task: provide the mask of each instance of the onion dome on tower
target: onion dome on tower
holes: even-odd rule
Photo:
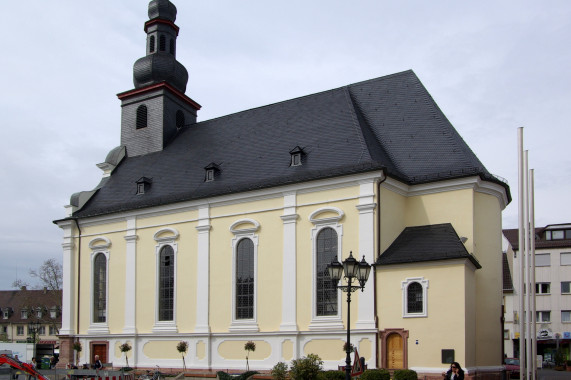
[[[133,69],[133,79],[135,88],[137,89],[164,82],[168,83],[179,91],[184,94],[188,80],[188,73],[185,67],[181,63],[176,60],[176,39],[180,28],[174,24],[177,12],[175,5],[168,0],[153,0],[149,2],[148,11],[149,20],[145,24],[145,32],[147,33],[146,56],[139,59],[135,62]]]

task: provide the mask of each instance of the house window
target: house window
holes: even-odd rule
[[[21,310],[21,319],[27,319],[28,317],[28,310],[24,309],[25,310]]]
[[[206,172],[205,180],[206,182],[210,182],[214,180],[214,169],[207,169]]]
[[[17,335],[22,336],[20,335],[24,335],[24,326],[17,326]]]
[[[41,335],[45,335],[46,333],[46,331],[45,326],[40,326],[38,330],[38,334]]]
[[[41,319],[43,316],[43,310],[41,308],[37,308],[36,310],[36,314],[37,318]]]
[[[50,309],[50,318],[55,319],[57,316],[57,309],[55,307]]]
[[[550,317],[550,311],[537,311],[536,314],[536,321],[539,323],[546,323],[551,322]]]
[[[550,283],[536,283],[536,294],[550,294]]]
[[[510,334],[508,329],[505,329],[503,333],[504,339],[505,340],[510,340]]]
[[[301,153],[296,153],[291,155],[291,166],[300,166],[301,164]]]
[[[9,317],[9,310],[8,308],[4,308],[2,311],[3,320],[4,319],[8,319]]]
[[[148,121],[147,119],[148,115],[148,111],[146,106],[145,105],[141,105],[137,108],[136,115],[136,129],[140,129],[148,127],[147,126]]]
[[[327,227],[322,229],[317,235],[316,282],[316,316],[329,316],[338,314],[338,289],[333,285],[328,272],[328,265],[333,261],[338,258],[338,237],[336,231],[332,228]]]
[[[54,326],[50,325],[49,328],[49,335],[55,335],[57,334],[56,330]]]
[[[568,282],[561,282],[561,294],[570,294],[571,292],[571,282],[567,281]]]
[[[159,268],[159,321],[172,321],[174,318],[174,268],[175,264],[174,259],[174,249],[169,245],[165,245],[160,249]]]
[[[571,265],[571,253],[567,252],[565,252],[560,254],[560,264],[563,265]]]
[[[535,257],[535,264],[537,267],[550,266],[550,253],[543,253],[541,254],[536,254]]]
[[[239,241],[236,251],[236,271],[235,310],[236,319],[252,319],[254,310],[254,245],[251,239],[245,238]]]
[[[401,282],[402,295],[403,299],[403,317],[427,317],[427,292],[429,281],[420,276],[416,278],[408,278]]]
[[[149,53],[154,53],[155,51],[155,36],[153,35],[151,35],[149,39]]]
[[[93,273],[93,323],[106,323],[107,291],[107,260],[105,254],[100,252],[96,254],[93,263],[94,272]]]

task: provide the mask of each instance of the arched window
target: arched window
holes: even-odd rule
[[[332,261],[338,257],[338,237],[336,231],[332,228],[327,227],[322,229],[318,234],[316,243],[317,247],[316,251],[317,255],[316,260],[316,312],[317,316],[329,316],[338,314],[338,291],[333,285],[329,275],[327,267]]]
[[[171,38],[169,42],[170,42],[170,53],[173,55],[175,55],[175,44],[174,39]]]
[[[240,240],[237,246],[236,257],[236,276],[235,307],[236,319],[252,319],[254,311],[254,244],[248,237]]]
[[[427,317],[427,300],[429,281],[422,277],[416,277],[414,278],[408,278],[401,282],[403,301],[403,317]]]
[[[161,35],[159,38],[159,50],[161,51],[165,51],[166,49],[166,39],[164,35]]]
[[[407,313],[421,313],[423,310],[423,290],[421,285],[417,282],[413,282],[408,285],[407,292]]]
[[[159,284],[158,288],[159,294],[159,321],[172,321],[174,316],[174,268],[175,264],[174,259],[174,249],[169,245],[165,245],[160,249],[159,268]]]
[[[179,109],[176,113],[176,127],[180,129],[180,128],[184,127],[185,123],[185,118],[184,113],[180,110]]]
[[[137,108],[136,115],[136,129],[140,129],[148,127],[147,126],[147,112],[148,114],[147,108],[145,105],[141,105]]]
[[[93,323],[102,323],[106,322],[106,306],[107,296],[106,292],[107,286],[107,261],[104,253],[97,253],[94,259],[93,286]]]
[[[155,36],[153,35],[151,35],[149,39],[149,53],[154,53],[155,51]]]

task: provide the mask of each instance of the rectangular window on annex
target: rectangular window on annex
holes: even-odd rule
[[[568,282],[561,282],[561,294],[570,294],[571,292],[571,282],[567,281]]]
[[[536,267],[539,267],[550,266],[550,253],[544,253],[540,254],[536,254],[535,257],[535,263]]]
[[[560,265],[571,265],[571,252],[564,252],[560,254]]]

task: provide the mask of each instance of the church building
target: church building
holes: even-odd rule
[[[257,348],[249,354],[249,365],[252,370],[267,371],[279,363],[317,353],[328,370],[344,365],[347,324],[347,294],[333,286],[326,267],[335,259],[341,262],[351,255],[374,265],[363,291],[353,292],[350,307],[351,341],[369,368],[407,369],[438,377],[455,360],[470,374],[500,375],[502,359],[502,211],[511,200],[509,186],[488,171],[455,130],[413,71],[405,71],[200,122],[200,104],[187,94],[188,71],[177,59],[176,7],[168,0],[151,0],[148,6],[146,53],[133,66],[134,88],[117,95],[121,103],[121,141],[98,166],[103,172],[101,181],[93,190],[72,194],[67,216],[54,222],[63,230],[63,257],[64,279],[60,363],[90,363],[95,355],[116,367],[129,366],[141,368],[183,368],[178,342],[189,343],[184,357],[187,370],[246,370],[245,342],[253,341]],[[127,342],[133,348],[124,354],[119,347]],[[73,351],[75,341],[82,344],[82,352]]]

